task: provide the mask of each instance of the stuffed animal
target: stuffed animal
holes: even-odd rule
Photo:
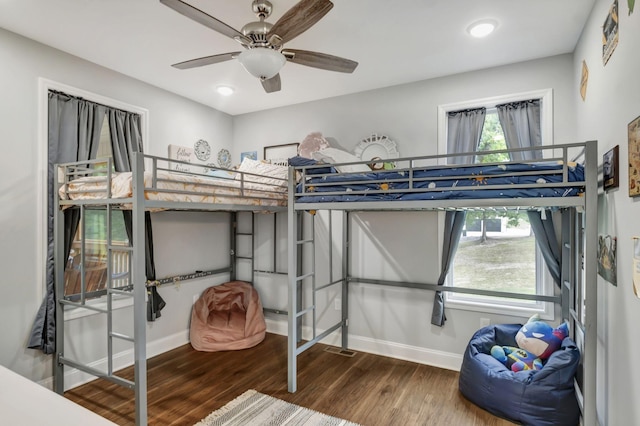
[[[559,349],[563,341],[569,334],[568,324],[565,322],[555,329],[551,326],[540,319],[538,314],[534,314],[522,327],[518,332],[515,338],[519,348],[523,349],[542,359],[546,359],[555,351]]]
[[[541,359],[523,349],[516,347],[494,345],[491,349],[491,355],[503,364],[508,368],[515,372],[526,370],[540,370],[543,365]]]

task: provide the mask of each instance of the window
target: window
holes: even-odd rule
[[[446,285],[493,291],[545,295],[554,294],[553,281],[542,258],[529,223],[526,212],[513,210],[509,211],[476,210],[467,212],[466,221],[454,260],[447,278]],[[541,106],[543,142],[551,129],[544,127],[551,122],[548,118],[551,102],[549,93],[543,96],[537,93],[519,95],[506,99],[492,99],[470,103],[440,107],[443,112],[482,107],[487,108],[485,119],[475,161],[481,163],[509,161],[509,155],[500,153],[481,156],[480,152],[507,149],[504,133],[495,106],[500,103],[538,98],[542,99]],[[449,292],[444,292],[448,307],[515,315],[528,316],[537,311],[544,317],[551,318],[553,305],[549,303],[510,298]],[[444,144],[440,140],[440,147],[446,147],[446,135]],[[446,120],[441,120],[440,124],[446,126]]]
[[[107,285],[107,247],[108,237],[106,233],[107,212],[103,209],[85,209],[85,229],[80,225],[74,239],[65,270],[65,296],[78,295],[81,290],[81,265],[83,261],[80,248],[82,232],[86,232],[85,247],[85,278],[87,299],[101,296]],[[120,287],[128,285],[129,257],[129,251],[114,249],[112,253],[111,271],[113,287]],[[112,226],[111,245],[126,247],[129,245],[122,212],[118,210],[112,210],[111,220]],[[101,159],[112,158],[110,132],[108,120],[104,120],[96,158]],[[107,162],[95,166],[106,168]]]

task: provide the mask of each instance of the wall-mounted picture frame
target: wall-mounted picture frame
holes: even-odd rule
[[[241,155],[240,160],[241,164],[242,162],[245,158],[248,158],[252,160],[257,160],[257,151],[248,151],[246,152],[242,152]]]
[[[640,195],[640,116],[639,116],[628,124],[628,151],[629,173],[629,197],[635,197]]]
[[[598,238],[598,274],[613,285],[617,286],[617,237],[610,235],[606,235],[600,234]]]
[[[614,0],[614,1],[610,8],[604,23],[603,28],[602,40],[603,44],[602,49],[603,65],[606,65],[618,44],[618,0]]]
[[[603,155],[603,187],[605,191],[619,187],[619,147],[617,144],[615,147],[608,151]]]
[[[288,165],[288,159],[297,155],[298,151],[299,143],[288,143],[290,144],[285,144],[269,146],[264,146],[264,159],[269,162],[273,164]]]

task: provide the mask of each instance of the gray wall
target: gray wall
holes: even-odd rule
[[[2,90],[0,101],[0,128],[2,132],[2,167],[0,171],[0,200],[2,207],[0,215],[0,255],[2,270],[0,309],[0,341],[0,363],[33,380],[40,381],[51,376],[51,357],[41,355],[38,351],[25,348],[30,329],[43,293],[42,266],[35,263],[43,242],[37,230],[41,214],[37,210],[38,186],[44,175],[38,168],[38,158],[45,146],[38,145],[38,78],[44,78],[149,110],[149,153],[166,156],[168,144],[192,146],[198,139],[208,140],[214,154],[222,147],[231,148],[232,120],[230,116],[22,37],[0,29],[0,83]],[[185,266],[200,269],[220,266],[228,254],[226,242],[219,244],[215,236],[228,232],[226,214],[206,215],[194,213],[159,213],[153,219],[158,249],[158,277],[185,272]],[[214,279],[208,279],[178,288],[167,287],[160,290],[168,305],[163,314],[165,320],[148,325],[148,340],[156,350],[166,350],[167,346],[185,343],[189,312],[193,296],[210,285]],[[69,322],[69,327],[79,339],[69,342],[70,348],[83,360],[98,360],[106,355],[102,351],[105,339],[101,320],[96,315]],[[117,326],[124,332],[130,322],[130,307],[118,311],[122,317]],[[206,229],[202,232],[185,231],[185,223],[193,223],[192,229]],[[195,238],[194,249],[187,243],[187,238]]]
[[[640,80],[637,73],[640,68],[640,12],[637,6],[633,15],[629,16],[626,1],[619,2],[619,44],[605,67],[602,58],[602,27],[612,2],[608,0],[598,0],[575,52],[573,76],[574,80],[572,95],[575,106],[577,123],[576,130],[578,139],[597,139],[601,155],[619,144],[620,187],[600,196],[599,203],[599,234],[609,234],[617,237],[617,287],[599,277],[598,282],[598,365],[599,395],[598,414],[601,424],[619,425],[624,424],[640,424],[640,371],[637,366],[640,341],[637,326],[640,322],[640,299],[633,293],[632,264],[633,253],[632,236],[640,236],[640,223],[637,218],[640,211],[640,199],[628,197],[628,148],[627,125],[640,115]],[[583,59],[588,64],[589,76],[586,100],[582,100],[577,89],[580,79]]]
[[[556,143],[575,142],[574,83],[572,54],[549,58],[425,81],[238,116],[234,116],[234,149],[243,151],[259,149],[265,145],[299,142],[310,132],[319,131],[349,151],[362,139],[374,133],[386,135],[396,142],[401,156],[437,154],[437,110],[440,105],[550,88],[554,91],[554,135]],[[380,287],[362,284],[352,285],[350,320],[351,346],[357,349],[397,355],[419,361],[455,368],[471,335],[480,327],[480,318],[489,318],[493,322],[524,322],[526,318],[518,318],[461,310],[447,309],[447,324],[442,328],[430,325],[433,293],[426,291]],[[439,273],[439,247],[437,233],[437,214],[428,212],[378,213],[354,214],[353,239],[353,275],[372,278],[436,283]],[[331,292],[319,298],[320,328],[332,326],[339,318],[333,306],[337,293]],[[315,225],[319,228],[318,255],[326,257],[327,223],[320,218]],[[325,267],[318,267],[320,274],[318,285],[328,281]],[[334,248],[339,253],[339,238]]]

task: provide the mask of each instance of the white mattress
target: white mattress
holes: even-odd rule
[[[161,171],[157,173],[156,182],[154,186],[151,172],[145,172],[145,199],[150,200],[178,202],[233,204],[264,206],[286,206],[287,192],[286,181],[282,181],[277,185],[273,185],[273,179],[252,175],[246,175],[244,183],[239,179],[227,179],[196,175]],[[107,199],[107,180],[105,176],[92,176],[75,179],[67,185],[62,185],[59,190],[60,199],[83,200]],[[129,198],[133,196],[132,185],[132,172],[114,173],[111,180],[111,198]]]

